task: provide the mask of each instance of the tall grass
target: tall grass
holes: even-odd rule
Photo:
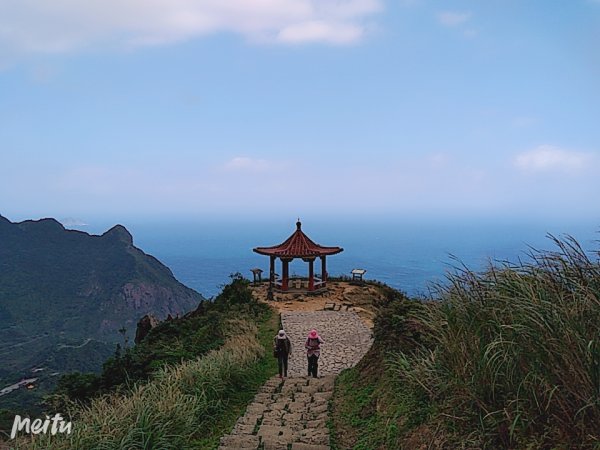
[[[397,353],[390,364],[401,380],[426,396],[439,413],[438,419],[446,424],[446,430],[460,430],[463,444],[474,447],[507,448],[517,447],[552,448],[564,445],[568,448],[594,448],[600,444],[600,262],[596,259],[592,261],[573,238],[558,239],[552,237],[558,251],[548,252],[531,251],[531,258],[518,264],[498,263],[482,273],[475,273],[464,267],[449,277],[449,285],[438,289],[440,302],[431,302],[410,312],[410,320],[416,320],[427,337],[415,351]]]
[[[201,358],[161,369],[149,383],[136,385],[129,394],[123,395],[113,394],[92,400],[91,405],[79,408],[73,421],[73,434],[69,436],[40,437],[30,442],[21,441],[21,448],[48,449],[180,449],[193,448],[191,443],[202,436],[205,431],[225,409],[230,393],[244,385],[247,372],[258,359],[263,356],[264,350],[257,337],[257,327],[252,323],[241,319],[229,324],[235,335],[229,336],[222,347],[207,354]]]

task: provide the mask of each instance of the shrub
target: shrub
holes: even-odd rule
[[[190,442],[202,434],[227,406],[230,394],[244,384],[247,372],[255,361],[263,355],[264,351],[257,338],[257,327],[248,321],[237,320],[228,324],[230,328],[235,330],[235,336],[229,336],[222,348],[210,352],[203,357],[162,368],[149,383],[135,385],[131,392],[125,395],[115,393],[92,400],[88,406],[81,407],[76,413],[73,435],[41,436],[34,440],[30,448],[77,449],[113,449],[117,448],[138,449],[178,449],[189,448]]]
[[[575,448],[592,448],[600,439],[600,288],[600,262],[591,260],[574,239],[568,237],[562,240],[552,238],[559,249],[554,252],[531,251],[531,260],[517,264],[503,263],[491,266],[484,273],[476,273],[464,268],[449,276],[449,286],[439,288],[440,301],[408,312],[408,317],[418,323],[427,337],[412,353],[400,351],[390,364],[399,378],[425,395],[439,410],[448,430],[468,430],[461,440],[475,446],[552,448],[559,443]]]

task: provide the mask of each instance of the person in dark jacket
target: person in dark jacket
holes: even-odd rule
[[[279,375],[280,378],[284,378],[287,377],[288,361],[289,356],[292,350],[291,342],[284,330],[280,330],[277,335],[274,339],[274,349],[277,354],[278,361]]]
[[[320,344],[325,343],[314,328],[309,334],[306,341],[305,346],[307,350],[308,366],[308,377],[312,376],[317,379],[318,361],[320,354]]]

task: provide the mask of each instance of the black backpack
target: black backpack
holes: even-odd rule
[[[277,339],[276,349],[278,353],[288,353],[287,340],[287,338],[283,339]]]

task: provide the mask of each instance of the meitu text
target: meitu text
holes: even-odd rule
[[[42,434],[47,434],[56,435],[57,433],[64,434],[64,433],[69,434],[72,432],[72,423],[64,420],[61,415],[57,413],[54,417],[51,418],[47,415],[45,421],[39,418],[32,421],[30,418],[23,418],[19,415],[16,415],[14,421],[10,437],[12,440],[16,437],[18,432],[24,431],[27,434],[31,434],[35,435]]]

